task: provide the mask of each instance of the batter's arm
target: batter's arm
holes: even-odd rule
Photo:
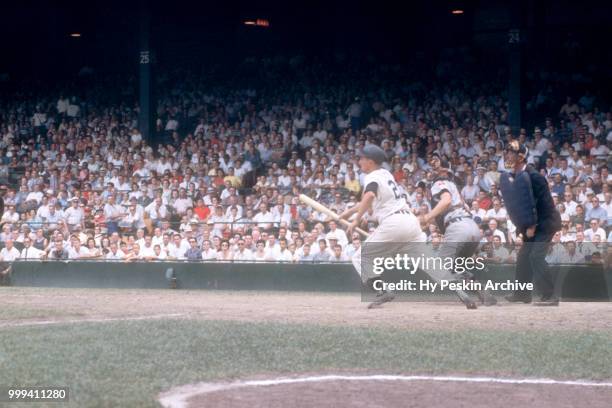
[[[338,216],[340,217],[338,218],[345,219],[349,220],[348,219],[359,210],[360,204],[358,204],[346,210]]]
[[[356,216],[349,227],[347,232],[349,236],[354,229],[358,226],[361,221],[361,219],[366,212],[370,209],[373,202],[376,196],[374,192],[370,191],[366,191],[363,195],[361,201],[358,205],[352,208],[358,208]]]

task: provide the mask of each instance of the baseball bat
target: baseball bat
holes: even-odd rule
[[[308,196],[304,194],[300,194],[299,199],[302,202],[322,213],[327,215],[337,222],[339,222],[346,227],[350,226],[351,224],[348,220],[342,219],[334,212],[322,204],[314,200]],[[359,233],[365,237],[369,236],[368,232],[358,227],[354,229]]]

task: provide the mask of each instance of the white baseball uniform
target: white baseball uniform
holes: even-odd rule
[[[367,174],[364,180],[365,187],[364,192],[373,191],[377,195],[372,204],[373,215],[379,224],[373,233],[366,239],[367,251],[367,262],[376,257],[393,257],[398,253],[394,249],[414,254],[415,258],[423,255],[433,257],[425,245],[426,235],[422,230],[418,219],[410,210],[402,190],[395,181],[391,173],[384,169],[378,169]],[[427,274],[437,281],[444,279],[455,280],[455,276],[448,270],[424,270]],[[352,263],[364,282],[371,276],[362,276],[362,246],[352,257]],[[397,243],[397,245],[374,245],[377,243]]]
[[[400,210],[409,210],[406,200],[401,188],[395,181],[391,173],[386,170],[381,168],[373,171],[366,175],[364,182],[366,192],[372,183],[376,185],[376,197],[372,204],[373,216],[379,223],[387,217]]]

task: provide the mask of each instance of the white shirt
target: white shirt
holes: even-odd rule
[[[120,250],[122,249],[117,249],[117,251],[114,255],[111,250],[105,255],[105,259],[110,260],[121,260],[125,258],[125,254]]]
[[[595,235],[599,235],[601,240],[601,242],[605,241],[606,237],[605,231],[601,228],[600,227],[596,229],[598,230],[593,231],[593,230],[594,229],[590,228],[589,229],[584,231],[585,242],[586,241],[590,241],[592,242]]]
[[[6,222],[13,223],[18,221],[19,219],[19,214],[15,212],[11,213],[7,211],[2,215],[1,220],[2,222]]]
[[[68,254],[69,259],[77,259],[89,255],[89,251],[87,247],[81,246],[78,252],[72,245],[67,248]]]
[[[259,212],[253,217],[253,221],[258,223],[258,227],[262,228],[267,229],[271,227],[271,223],[274,222],[274,218],[273,214],[269,211],[265,213]]]
[[[502,243],[506,243],[506,238],[504,234],[501,230],[497,229],[493,231],[493,235],[496,236],[500,237]]]
[[[149,247],[148,247],[145,245],[141,246],[141,248],[140,255],[143,257],[155,257],[154,245],[153,244]]]
[[[80,109],[78,105],[70,104],[67,109],[67,115],[71,117],[75,117],[79,115],[79,113]]]
[[[174,207],[177,211],[177,212],[181,214],[186,212],[188,207],[193,207],[193,203],[191,199],[191,198],[186,197],[188,198],[179,198],[175,200]]]
[[[490,219],[494,219],[500,222],[507,220],[507,211],[502,207],[498,211],[494,208],[489,209],[486,214],[486,217]]]
[[[601,145],[596,148],[595,147],[591,148],[590,152],[591,156],[594,156],[598,158],[607,158],[607,157],[609,153],[609,149],[605,145]]]
[[[329,244],[329,239],[334,236],[337,238],[338,244],[342,246],[344,249],[348,243],[348,239],[345,232],[344,231],[337,228],[336,229],[336,230],[332,232],[331,230],[326,236],[326,240],[328,241],[328,246]]]
[[[0,252],[0,257],[3,261],[10,262],[15,260],[19,258],[20,256],[20,252],[14,247],[13,246],[10,250],[5,247]]]
[[[572,200],[568,202],[567,201],[563,201],[563,203],[565,207],[565,212],[568,216],[572,216],[576,214],[576,209],[577,203],[574,201]]]
[[[502,245],[498,246],[500,247],[493,247],[493,253],[495,257],[499,257],[503,263],[510,255],[507,249]]]
[[[157,220],[163,218],[165,218],[167,214],[166,206],[162,204],[158,209],[157,205],[155,201],[154,201],[145,208],[144,212],[147,213],[152,220]]]
[[[178,121],[174,119],[169,119],[165,127],[165,130],[170,131],[175,131],[178,127]]]
[[[572,264],[583,263],[585,262],[585,258],[583,254],[582,254],[576,250],[573,256],[567,251],[565,251],[565,255],[561,258],[563,264],[564,263],[568,263]]]
[[[168,245],[168,256],[173,257],[179,259],[185,259],[185,255],[186,251],[190,248],[189,244],[183,240],[182,239],[178,247],[173,242]]]
[[[253,255],[251,251],[247,249],[245,249],[241,252],[242,251],[236,251],[234,254],[234,260],[243,261],[250,261],[254,259]]]
[[[277,261],[293,261],[293,257],[291,253],[288,249],[280,250],[280,247],[277,251],[273,251],[275,252],[274,260]]]
[[[552,245],[550,251],[545,258],[546,261],[553,264],[562,263],[567,256],[567,252],[562,244],[557,243]]]
[[[24,247],[21,252],[20,257],[20,259],[40,259],[44,252],[32,246],[28,247]]]
[[[69,100],[67,98],[63,99],[59,98],[56,106],[58,113],[62,114],[67,112],[69,104]]]
[[[104,207],[104,213],[107,220],[108,221],[112,221],[116,222],[119,220],[114,219],[112,219],[121,215],[126,212],[122,205],[117,204],[113,204],[107,203]]]
[[[336,257],[335,254],[328,260],[331,262],[345,262],[349,261],[349,259],[345,254],[341,254],[339,258]]]
[[[213,260],[217,259],[217,252],[213,249],[211,248],[207,250],[202,250],[202,259],[205,260]]]
[[[46,218],[49,216],[50,210],[50,205],[44,205],[46,206],[41,206],[37,211],[37,216],[42,219],[42,218]]]
[[[576,251],[581,253],[584,257],[592,255],[592,253],[597,251],[597,248],[590,242],[582,241],[584,242],[576,242]]]
[[[36,203],[40,203],[41,202],[43,197],[43,193],[39,191],[40,192],[31,192],[27,195],[26,200],[27,201],[34,200],[38,202]]]
[[[84,217],[84,211],[79,207],[76,208],[72,207],[67,208],[64,213],[67,223],[71,225],[75,225],[81,223]]]

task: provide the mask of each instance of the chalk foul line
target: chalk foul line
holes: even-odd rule
[[[373,375],[327,375],[323,376],[314,376],[295,378],[281,378],[265,380],[255,380],[213,383],[204,382],[177,387],[160,394],[158,400],[164,408],[185,408],[189,399],[198,395],[241,388],[303,383],[335,381],[426,381],[449,382],[490,383],[540,385],[564,385],[594,387],[612,387],[612,383],[577,380],[557,380],[542,378],[528,378],[522,379],[487,377],[434,376]]]
[[[62,320],[61,319],[55,320],[35,320],[29,321],[7,322],[0,322],[0,328],[22,327],[29,326],[37,326],[56,325],[65,324],[88,323],[100,323],[105,322],[128,321],[151,320],[169,318],[178,318],[186,315],[182,313],[177,313],[173,314],[159,314],[153,315],[133,316],[101,318],[66,319]]]

